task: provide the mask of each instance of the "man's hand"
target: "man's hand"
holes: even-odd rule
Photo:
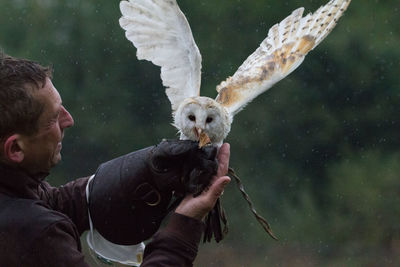
[[[227,142],[221,146],[218,155],[218,168],[217,175],[213,177],[210,187],[202,192],[199,196],[195,197],[191,194],[185,197],[176,209],[175,212],[180,214],[200,220],[203,220],[207,214],[214,206],[217,200],[223,192],[225,186],[230,182],[230,178],[226,175],[228,171],[230,152],[230,146]]]

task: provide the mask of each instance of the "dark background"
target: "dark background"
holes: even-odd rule
[[[227,140],[231,145],[231,165],[240,176],[259,213],[267,218],[280,241],[276,242],[269,238],[254,218],[233,181],[225,191],[223,201],[229,219],[230,233],[220,244],[202,244],[195,266],[396,266],[400,265],[399,206],[400,186],[400,110],[399,99],[400,51],[399,2],[394,0],[353,0],[344,16],[330,35],[310,54],[296,71],[255,100],[236,116]],[[159,68],[146,61],[137,61],[136,50],[126,38],[118,23],[120,14],[118,1],[70,0],[0,0],[0,48],[12,56],[29,58],[45,65],[53,65],[55,70],[53,81],[63,98],[64,104],[74,117],[76,125],[65,133],[63,159],[48,179],[52,184],[59,185],[75,178],[92,174],[100,163],[120,155],[157,143],[163,138],[177,138],[176,131],[171,125],[171,110],[159,76]],[[305,13],[312,12],[328,1],[320,0],[240,0],[196,1],[180,0],[179,5],[187,17],[203,57],[202,94],[214,98],[216,85],[234,73],[238,67],[259,45],[272,25],[282,20],[296,8],[304,5]]]

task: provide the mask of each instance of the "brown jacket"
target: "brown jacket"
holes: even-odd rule
[[[32,267],[39,266],[48,267],[57,266],[86,267],[88,266],[81,251],[80,235],[89,228],[85,190],[88,178],[81,178],[60,187],[53,187],[44,181],[45,175],[34,177],[0,163],[0,266],[27,266]],[[153,239],[146,247],[142,267],[151,266],[191,266],[197,254],[197,250],[203,228],[203,224],[199,221],[177,214],[173,214],[167,226],[155,234]]]

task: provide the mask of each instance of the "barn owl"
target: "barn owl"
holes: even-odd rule
[[[137,49],[137,59],[150,61],[154,64],[161,67],[161,78],[172,107],[173,125],[178,129],[181,139],[199,141],[205,143],[209,141],[215,145],[221,145],[230,131],[233,117],[251,101],[295,70],[303,61],[308,52],[315,48],[331,31],[348,6],[351,0],[332,0],[312,14],[311,13],[303,17],[304,8],[298,8],[283,20],[269,29],[268,35],[254,53],[250,55],[233,75],[218,85],[216,89],[218,93],[216,99],[200,96],[201,72],[201,55],[192,35],[190,27],[186,18],[178,6],[175,0],[131,0],[119,2],[122,15],[119,21],[120,25],[126,32],[126,36]]]

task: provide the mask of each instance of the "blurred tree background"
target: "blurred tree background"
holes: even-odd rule
[[[259,213],[268,219],[280,241],[275,242],[266,235],[251,213],[233,181],[225,191],[223,202],[229,219],[230,233],[220,244],[203,244],[194,266],[399,266],[400,262],[400,92],[399,88],[400,52],[399,2],[395,0],[353,0],[344,16],[330,35],[310,54],[296,71],[255,100],[236,116],[228,140],[231,145],[231,164],[241,178]],[[64,104],[74,116],[75,126],[67,131],[64,139],[63,160],[48,180],[56,186],[75,178],[92,174],[100,163],[120,155],[157,143],[163,138],[176,138],[176,131],[171,125],[170,107],[159,77],[159,69],[148,62],[136,60],[136,50],[126,38],[119,24],[119,1],[101,0],[0,0],[0,48],[6,53],[16,57],[25,57],[54,67],[54,83],[62,95]],[[305,6],[306,13],[314,11],[328,0],[287,0],[283,1],[251,0],[188,1],[180,0],[179,5],[187,17],[203,58],[202,95],[214,97],[216,85],[234,72],[241,63],[258,47],[272,25],[280,21],[298,7]]]

